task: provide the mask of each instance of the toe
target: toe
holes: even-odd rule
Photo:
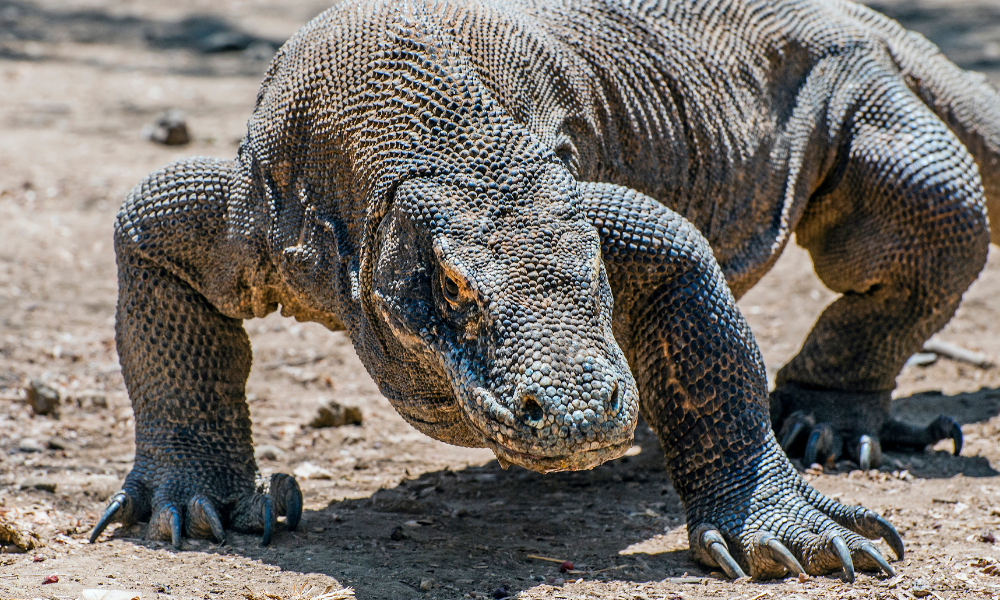
[[[699,525],[689,536],[689,543],[697,559],[702,563],[721,568],[730,579],[738,579],[746,576],[744,571],[730,553],[728,544],[718,529],[710,525]]]
[[[221,519],[214,506],[208,498],[200,494],[192,497],[188,504],[186,513],[185,530],[189,537],[206,538],[213,538],[218,543],[223,543],[225,539],[225,534]]]
[[[257,492],[246,496],[237,501],[230,518],[230,525],[232,529],[246,533],[258,533],[262,535],[262,545],[269,545],[275,529],[277,515],[272,498],[268,495]]]
[[[294,477],[280,472],[271,476],[269,494],[272,499],[278,515],[285,516],[285,528],[293,532],[297,527],[302,515],[303,499],[302,492]]]
[[[806,440],[815,425],[815,419],[811,416],[801,411],[796,411],[791,414],[783,421],[782,426],[777,436],[780,441],[780,445],[785,452],[792,455],[801,455]]]
[[[183,519],[181,509],[171,502],[164,502],[154,509],[147,534],[148,539],[161,540],[170,540],[173,546],[179,549],[181,545],[182,537],[182,527]]]
[[[850,550],[844,538],[839,535],[834,535],[829,540],[830,549],[837,557],[840,563],[846,581],[850,582],[854,582],[855,578],[854,566]]]
[[[945,415],[940,415],[927,427],[931,444],[944,439],[951,439],[953,442],[953,455],[959,456],[963,445],[963,436],[960,424],[952,417]]]
[[[836,460],[841,453],[843,445],[842,439],[829,423],[819,423],[813,429],[809,436],[803,456],[803,461],[807,466],[815,463],[825,464]]]
[[[131,497],[126,491],[118,491],[112,498],[108,506],[100,519],[92,531],[89,538],[89,543],[95,543],[103,531],[111,524],[117,522],[127,522],[128,515],[132,513],[133,502]]]
[[[881,465],[882,455],[882,449],[879,439],[874,435],[864,434],[857,437],[856,441],[848,445],[848,456],[858,464],[861,470],[866,471],[873,468],[877,468]]]
[[[788,548],[775,536],[769,533],[760,533],[751,540],[747,553],[752,576],[757,579],[765,579],[776,578],[788,575],[794,576],[805,572],[800,562]]]

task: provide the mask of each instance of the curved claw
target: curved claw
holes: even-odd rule
[[[894,577],[895,575],[894,571],[889,564],[873,545],[869,544],[865,544],[859,549],[873,559],[886,574],[890,577]]]
[[[166,510],[170,510],[170,520],[171,542],[174,547],[178,549],[180,548],[182,540],[182,521],[180,512],[175,506],[171,506]]]
[[[803,460],[806,465],[811,465],[817,462],[817,455],[819,439],[821,434],[820,430],[814,429],[810,434],[803,457]]]
[[[861,471],[868,471],[871,466],[872,440],[870,436],[866,435],[861,435],[859,442],[859,458],[858,460]]]
[[[850,552],[846,542],[840,535],[831,537],[830,544],[837,555],[840,561],[847,581],[853,583],[855,579],[854,567]]]
[[[778,539],[773,536],[768,536],[763,542],[770,550],[773,560],[786,568],[791,575],[797,575],[805,572],[798,560],[791,553]]]
[[[109,524],[111,524],[120,513],[122,511],[123,505],[127,503],[128,499],[127,495],[123,492],[119,492],[114,495],[110,504],[94,528],[89,538],[89,542],[93,544],[103,532]]]
[[[303,496],[300,488],[294,477],[286,474],[278,473],[271,476],[270,493],[278,513],[286,516],[285,523],[285,528],[292,532],[296,529],[301,519],[303,507]]]
[[[801,421],[795,421],[788,432],[782,439],[780,443],[781,448],[787,452],[789,448],[801,434],[805,428],[805,424]]]
[[[261,546],[268,546],[271,542],[274,530],[275,516],[274,518],[273,500],[269,497],[265,497],[263,500],[263,512],[264,524],[261,542]]]
[[[964,439],[961,427],[955,420],[950,417],[944,417],[950,422],[947,431],[947,436],[953,440],[953,456],[959,456],[963,446]]]
[[[225,532],[219,516],[211,502],[205,496],[199,495],[192,498],[189,510],[189,520],[199,511],[203,521],[208,524],[217,543],[222,544],[225,540]]]
[[[902,560],[904,556],[904,544],[899,534],[893,526],[881,516],[871,513],[876,523],[876,529],[879,536],[883,538],[892,549],[898,560]]]
[[[301,519],[303,508],[303,499],[301,493],[296,486],[296,497],[290,502],[287,501],[286,507],[287,513],[286,515],[285,526],[289,531],[295,531]]]
[[[702,543],[710,555],[723,570],[730,579],[737,579],[746,577],[745,573],[732,557],[729,552],[726,544],[720,533],[716,530],[707,530],[702,536]]]

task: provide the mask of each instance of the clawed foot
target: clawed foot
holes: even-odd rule
[[[880,467],[883,448],[907,451],[918,451],[943,439],[952,439],[954,443],[954,454],[959,455],[963,441],[960,425],[952,418],[942,415],[926,427],[916,427],[888,418],[889,393],[852,393],[834,390],[816,390],[793,384],[784,384],[771,393],[772,418],[780,445],[791,457],[802,457],[804,464],[830,464],[844,456],[856,462],[862,470]]]
[[[775,448],[756,469],[761,475],[759,480],[745,482],[745,495],[710,499],[689,514],[689,542],[695,558],[705,564],[719,567],[730,577],[735,579],[749,575],[759,580],[803,573],[818,575],[841,569],[847,581],[854,581],[856,569],[882,571],[891,577],[895,571],[869,539],[883,538],[901,560],[904,553],[902,540],[891,524],[875,513],[863,507],[843,505],[822,495],[800,478],[786,458]]]
[[[262,533],[261,544],[267,546],[271,541],[279,516],[286,516],[285,528],[295,531],[301,518],[303,502],[301,490],[293,477],[285,474],[273,474],[269,481],[259,486],[256,490],[213,502],[206,495],[198,493],[190,494],[186,501],[171,497],[189,495],[173,490],[172,494],[162,488],[152,495],[144,485],[127,481],[123,489],[113,496],[108,507],[90,535],[90,542],[94,543],[109,524],[119,522],[128,525],[149,518],[148,539],[170,540],[175,548],[179,548],[183,537],[214,539],[218,543],[225,542],[225,528],[248,533]]]

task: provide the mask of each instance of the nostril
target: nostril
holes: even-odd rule
[[[533,421],[539,421],[543,418],[544,414],[543,408],[537,399],[532,395],[528,394],[524,396],[523,403],[523,411],[527,418]]]
[[[620,400],[620,389],[618,382],[614,382],[612,390],[608,400],[607,407],[606,407],[609,412],[614,413],[619,410]]]

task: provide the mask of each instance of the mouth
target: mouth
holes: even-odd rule
[[[623,456],[633,444],[632,440],[604,447],[576,452],[560,456],[538,456],[512,450],[500,444],[480,432],[484,445],[493,451],[502,468],[506,470],[512,464],[537,472],[544,473],[585,470],[593,469],[603,463]]]

